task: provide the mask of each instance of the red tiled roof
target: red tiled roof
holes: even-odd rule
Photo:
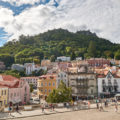
[[[19,79],[28,79],[37,78],[38,79],[40,77],[22,77]]]
[[[9,88],[5,86],[1,86],[0,84],[0,88]]]
[[[0,81],[0,85],[3,86],[5,86],[11,88],[15,88],[19,87],[20,81],[21,80],[17,78],[10,75],[0,75],[0,76],[2,80]]]
[[[4,81],[10,81],[19,80],[19,79],[10,75],[0,75]]]

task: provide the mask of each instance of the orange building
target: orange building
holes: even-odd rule
[[[54,74],[49,74],[41,76],[40,77],[38,81],[38,96],[44,98],[46,98],[49,94],[50,93],[51,93],[53,89],[56,89],[56,75]]]

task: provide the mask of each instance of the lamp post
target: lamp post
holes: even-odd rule
[[[39,96],[39,105],[40,103],[40,94]]]

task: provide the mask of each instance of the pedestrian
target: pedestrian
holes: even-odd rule
[[[44,104],[42,102],[42,114],[44,111]]]
[[[100,109],[98,110],[103,111],[104,111],[102,104],[102,102],[101,100]]]
[[[97,98],[96,103],[97,109],[99,109],[99,100]]]
[[[53,112],[54,110],[54,103],[52,106]]]
[[[99,109],[99,103],[97,103],[97,109]]]
[[[105,99],[104,102],[105,107],[107,107],[107,101]]]
[[[88,100],[88,109],[90,109],[90,102]]]
[[[67,110],[69,107],[69,103],[67,101],[66,106],[67,104]]]
[[[16,112],[20,113],[19,112],[19,108],[17,104],[16,108]]]
[[[115,105],[115,112],[118,112],[118,104],[116,100]]]
[[[9,106],[9,115],[11,115],[12,108],[13,107]]]

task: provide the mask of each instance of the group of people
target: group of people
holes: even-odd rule
[[[108,103],[109,103],[108,99],[103,99],[105,100],[99,99],[97,99],[96,102],[97,109],[101,110],[99,111],[104,111],[103,107],[103,103],[105,107],[108,107]],[[119,111],[118,110],[118,103],[116,99],[112,100],[112,101],[114,104],[115,108],[115,112]]]
[[[9,112],[10,116],[13,108],[10,104],[9,106]],[[19,106],[17,104],[15,108],[16,112],[20,113],[19,112]]]
[[[41,107],[42,109],[42,113],[44,113],[44,109],[46,108],[46,105],[42,103]],[[54,111],[55,106],[53,105],[55,104],[50,104],[49,106],[52,111]]]

